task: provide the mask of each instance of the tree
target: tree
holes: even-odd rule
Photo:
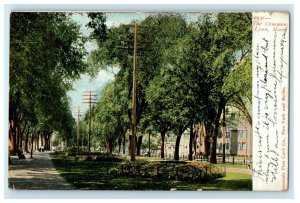
[[[103,90],[101,94],[100,99],[93,110],[93,120],[95,124],[94,128],[97,129],[98,139],[99,139],[106,143],[106,147],[108,154],[112,154],[114,148],[114,144],[118,138],[123,138],[128,128],[128,120],[127,120],[123,110],[115,95],[115,84],[110,82]]]
[[[148,17],[139,24],[143,27],[138,33],[138,51],[137,96],[137,116],[136,121],[138,125],[143,117],[147,107],[147,103],[145,97],[145,91],[149,83],[159,71],[161,65],[163,53],[175,43],[177,39],[184,35],[186,26],[186,22],[180,15],[174,14],[160,14]],[[118,66],[120,70],[117,75],[123,83],[122,87],[128,90],[126,99],[128,105],[131,100],[132,84],[132,69],[133,61],[132,57],[133,51],[133,36],[130,26],[120,26],[107,29],[106,34],[106,38],[104,41],[98,40],[98,49],[91,53],[89,62],[95,70],[109,66]],[[128,117],[131,123],[131,111],[132,107],[129,105],[126,107],[128,111]],[[151,34],[155,31],[155,35]]]
[[[20,144],[16,142],[17,138],[22,138],[22,133],[26,130],[19,131],[21,135],[17,135],[17,129],[22,126],[30,129],[32,136],[37,133],[37,127],[41,122],[45,128],[46,140],[49,141],[49,134],[55,129],[65,132],[71,132],[63,122],[72,122],[72,118],[66,97],[66,91],[70,89],[72,80],[79,77],[81,73],[86,71],[87,67],[83,59],[86,53],[84,46],[84,40],[80,35],[79,30],[79,26],[70,20],[70,15],[65,13],[43,13],[17,12],[11,14],[10,40],[10,84],[9,107],[9,114],[11,153],[15,153]],[[42,133],[40,128],[38,134]],[[60,118],[65,120],[58,120]]]
[[[188,116],[190,124],[201,123],[205,124],[207,132],[212,132],[211,138],[212,141],[210,149],[210,162],[216,163],[216,144],[218,131],[220,123],[220,116],[226,104],[237,92],[227,92],[222,90],[226,79],[234,69],[238,57],[243,58],[249,54],[249,47],[251,47],[251,19],[248,13],[220,13],[218,14],[203,14],[201,18],[194,24],[190,24],[188,35],[176,44],[175,48],[171,52],[171,58],[167,60],[173,70],[172,75],[181,79],[181,88],[186,92],[186,96],[190,95],[189,102],[190,112],[193,112]],[[207,136],[206,144],[209,140]]]

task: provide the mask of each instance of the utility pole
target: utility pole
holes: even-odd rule
[[[81,95],[85,98],[83,98],[84,102],[82,103],[86,103],[89,104],[89,124],[88,141],[88,150],[90,153],[90,145],[91,129],[91,110],[92,104],[93,104],[97,103],[97,99],[94,98],[98,95],[94,93],[96,92],[90,91],[85,91],[83,95]]]
[[[135,21],[134,26],[134,42],[133,65],[133,77],[132,100],[132,134],[130,140],[130,151],[131,161],[135,161],[136,143],[135,136],[136,138],[136,85],[137,81],[136,83],[137,61],[137,24]]]
[[[79,152],[79,147],[80,131],[80,122],[79,124],[80,118],[83,112],[81,111],[81,107],[79,106],[77,107],[75,107],[75,116],[77,116],[77,155]]]
[[[136,147],[136,141],[135,137],[136,137],[137,117],[137,68],[137,52],[140,51],[152,51],[150,50],[142,49],[138,49],[138,36],[137,38],[138,32],[138,26],[137,22],[134,22],[134,24],[124,25],[120,25],[122,26],[129,27],[133,27],[134,31],[134,39],[133,44],[134,42],[133,53],[133,77],[132,96],[132,106],[131,125],[132,135],[129,136],[130,145],[129,148],[129,152],[131,159],[131,161],[135,161]],[[129,50],[128,48],[124,47],[118,47],[121,49]],[[145,28],[145,26],[139,26],[139,28]],[[128,42],[132,42],[131,40]]]

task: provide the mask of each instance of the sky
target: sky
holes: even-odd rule
[[[97,75],[93,78],[86,74],[81,75],[80,79],[73,82],[73,90],[66,92],[69,97],[72,110],[74,117],[75,117],[76,108],[81,107],[83,112],[88,111],[88,104],[83,104],[83,97],[84,91],[95,91],[99,95],[106,84],[113,81],[114,77],[114,74],[108,71],[104,70],[100,70]],[[106,23],[107,27],[116,26],[123,24],[128,24],[135,20],[140,21],[144,19],[148,16],[155,13],[126,12],[110,13],[106,13],[106,18],[107,16]],[[91,31],[85,25],[90,21],[86,14],[87,13],[75,13],[71,16],[73,20],[80,25],[80,31],[83,35],[88,36]],[[199,17],[200,13],[185,13],[184,15],[187,21],[195,21]],[[92,42],[88,42],[84,45],[88,52],[90,52],[97,48],[97,44]],[[118,68],[114,67],[113,72],[117,74]]]

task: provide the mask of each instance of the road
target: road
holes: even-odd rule
[[[59,175],[58,171],[55,168],[50,157],[49,152],[35,152],[33,156],[34,158],[30,160],[30,155],[25,153],[26,159],[20,159],[16,156],[11,156],[10,158],[9,171],[8,176],[9,186],[11,189],[22,190],[70,190],[75,189],[68,183],[67,183],[63,177]]]

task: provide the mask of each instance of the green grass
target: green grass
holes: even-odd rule
[[[65,156],[61,154],[51,154],[52,160],[60,174],[70,183],[78,189],[87,190],[169,190],[174,187],[178,190],[195,190],[199,189],[206,190],[252,190],[252,183],[251,176],[245,174],[228,172],[226,177],[221,178],[202,183],[191,183],[186,181],[162,180],[147,178],[142,178],[138,177],[134,178],[124,177],[112,177],[106,172],[113,167],[117,167],[119,163],[92,161],[79,161],[74,159],[76,158],[69,156]]]
[[[248,167],[248,165],[240,164],[234,164],[228,163],[224,164],[222,163],[218,163],[217,166],[221,166],[222,167],[227,166],[225,167],[239,168],[243,168],[247,169]]]
[[[205,185],[204,189],[209,190],[251,190],[252,188],[252,179],[251,175],[241,173],[231,172],[227,172],[225,177],[214,180],[213,180],[206,185]]]

